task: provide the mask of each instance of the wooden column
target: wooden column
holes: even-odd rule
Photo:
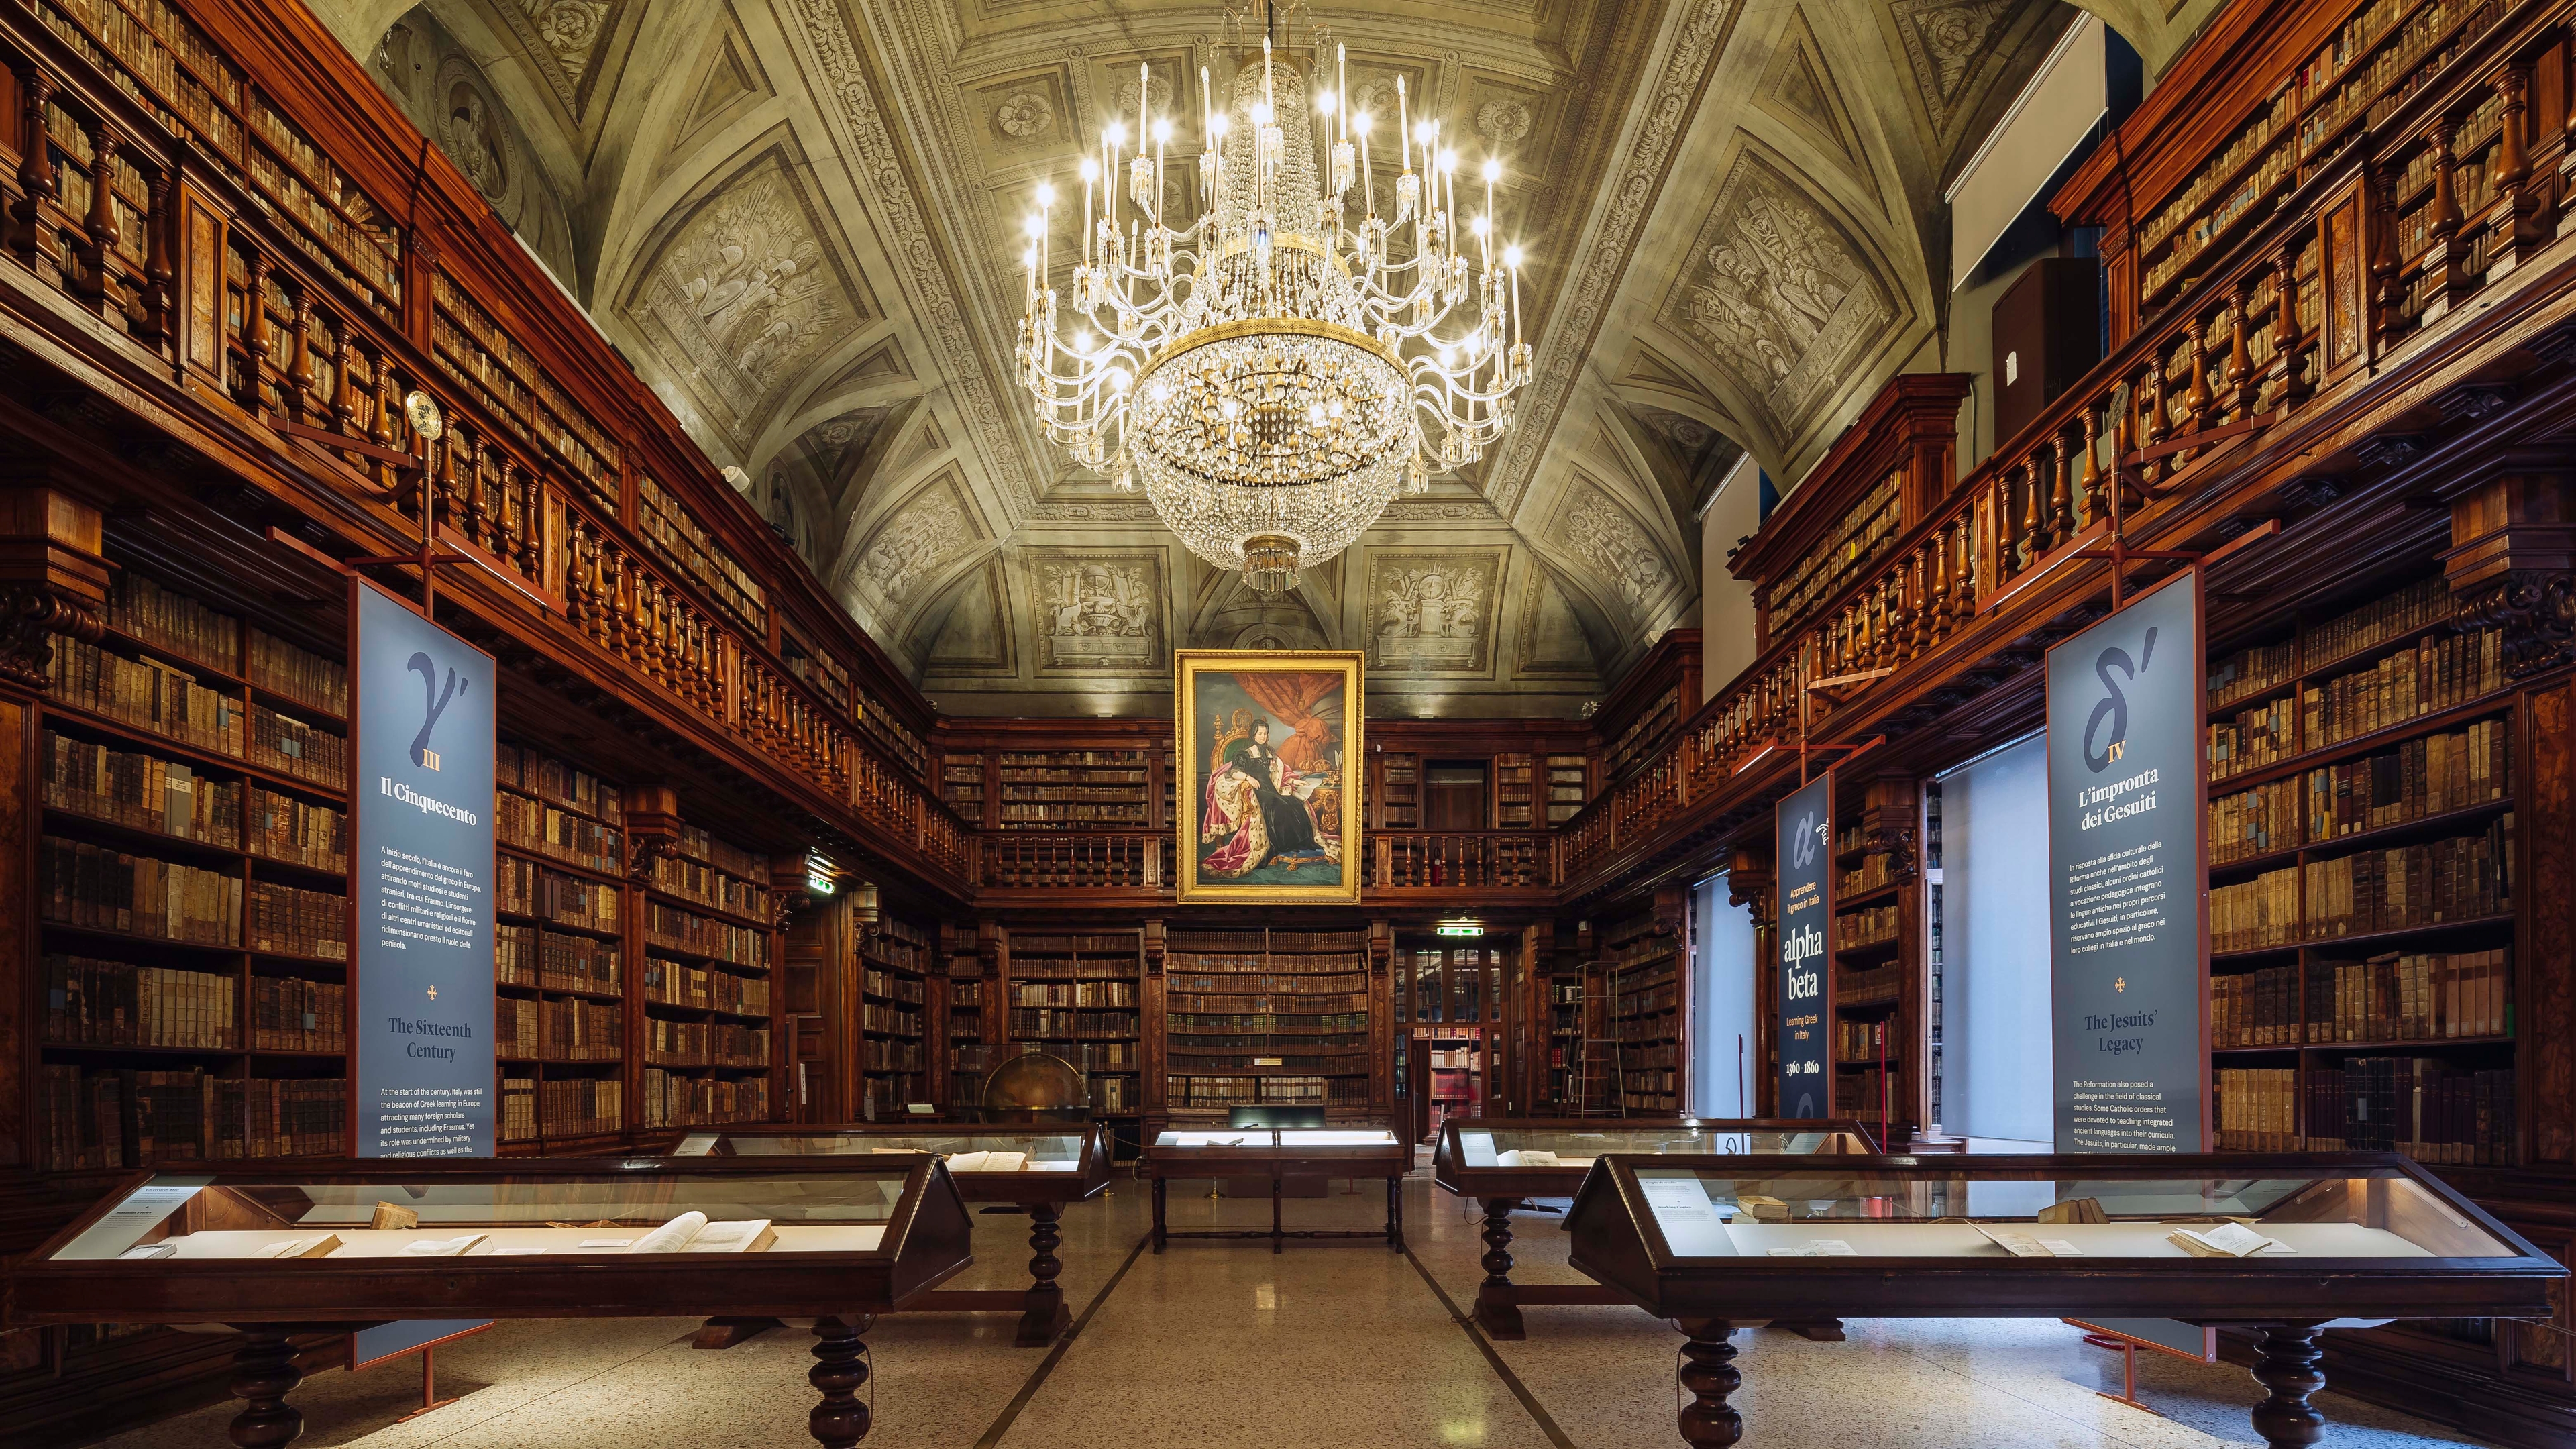
[[[2452,504],[2453,547],[2443,560],[2450,588],[2468,619],[2502,631],[2505,669],[2515,679],[2532,676],[2576,659],[2576,532],[2576,490],[2567,474],[2516,471],[2490,478]]]

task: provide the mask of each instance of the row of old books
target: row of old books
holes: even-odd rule
[[[1052,936],[1022,935],[1015,933],[1010,942],[1015,959],[1023,953],[1033,956],[1078,954],[1083,955],[1099,954],[1124,957],[1132,961],[1138,949],[1138,937],[1133,934]]]
[[[2295,707],[2286,697],[2240,713],[2233,719],[2205,727],[2205,749],[2209,779],[2216,782],[2279,762],[2295,753]]]
[[[196,676],[157,660],[133,660],[69,636],[56,636],[48,669],[49,693],[54,703],[96,714],[207,752],[244,758],[245,717],[242,702],[196,681]]]
[[[2510,722],[2501,719],[2476,722],[2462,730],[2437,733],[2405,742],[2391,750],[2308,773],[2306,840],[2319,842],[2505,798],[2510,792]]]
[[[618,944],[596,938],[542,931],[538,926],[502,923],[495,926],[495,976],[496,984],[615,995],[620,992],[621,971]]]
[[[181,1048],[228,1049],[237,1045],[236,981],[231,975],[145,966],[64,954],[49,954],[42,959],[46,994],[44,1040],[53,1043]]]
[[[754,930],[656,902],[647,902],[646,937],[653,944],[709,955],[737,965],[766,968],[769,963],[770,933],[766,930]]]
[[[493,814],[496,835],[503,843],[603,873],[617,873],[623,870],[623,835],[618,829],[523,795],[496,789]]]
[[[88,1170],[150,1167],[192,1161],[331,1155],[345,1151],[347,1081],[343,1078],[275,1079],[222,1077],[196,1068],[150,1071],[43,1064],[38,1077],[40,1155],[44,1170]]]
[[[215,946],[240,945],[244,882],[239,877],[47,836],[41,843],[37,890],[43,918],[82,928]]]
[[[863,1032],[918,1037],[925,1029],[921,1011],[864,1001],[860,1012]]]
[[[1840,914],[1835,917],[1836,946],[1846,949],[1878,944],[1895,939],[1899,929],[1899,907],[1893,903]]]
[[[496,748],[495,778],[498,786],[530,792],[612,823],[622,819],[622,796],[619,788],[566,762],[533,749],[503,744]]]
[[[925,983],[919,978],[869,965],[864,974],[864,991],[869,995],[902,1003],[919,1004],[928,999]]]
[[[248,681],[255,687],[295,699],[344,719],[349,715],[347,667],[339,662],[318,656],[253,628],[246,660]]]
[[[648,958],[642,966],[643,993],[647,1002],[767,1017],[771,1001],[770,982],[765,978],[749,978],[720,970],[711,970],[679,962]]]
[[[107,593],[105,621],[108,628],[184,656],[212,668],[230,672],[240,650],[240,621],[212,610],[190,596],[173,592],[133,571],[118,569]]]
[[[1284,1026],[1330,1032],[1355,1032],[1367,1030],[1368,1016],[1363,1012],[1343,1012],[1330,1014],[1282,1016],[1270,1013],[1177,1013],[1167,1017],[1167,1029],[1173,1033],[1218,1032],[1270,1033],[1278,1031]]]
[[[249,891],[249,945],[256,951],[331,961],[348,960],[347,899],[342,895],[255,881]]]
[[[500,911],[610,933],[618,930],[620,888],[562,875],[523,859],[505,857],[495,862],[494,889],[495,908]]]
[[[766,881],[769,870],[769,859],[766,855],[736,847],[699,827],[683,825],[680,831],[681,854],[693,862],[704,862],[736,878],[752,881]]]
[[[1837,1115],[1877,1119],[1883,1111],[1892,1117],[1905,1114],[1905,1107],[1900,1100],[1902,1071],[1899,1063],[1891,1059],[1883,1068],[1875,1062],[1853,1071],[1835,1073],[1833,1087],[1834,1110]]]
[[[2289,641],[2274,644],[2250,647],[2211,666],[2206,675],[2207,707],[2217,709],[2286,684],[2295,674],[2295,646]]]
[[[622,1013],[617,1005],[577,1000],[537,1000],[506,998],[497,1002],[495,1053],[506,1058],[558,1061],[614,1061],[622,1057]]]
[[[251,763],[332,789],[345,789],[348,776],[348,743],[345,737],[254,703],[248,707],[242,757]]]
[[[1110,1010],[1014,1007],[1009,1010],[1007,1027],[1012,1039],[1055,1038],[1117,1039],[1137,1037],[1139,1029],[1139,1018],[1136,1013]]]
[[[770,1115],[770,1084],[767,1078],[719,1079],[695,1078],[649,1069],[644,1074],[644,1127],[682,1126],[765,1121]]]
[[[252,1046],[254,1050],[332,1054],[346,1051],[346,987],[339,984],[306,981],[294,978],[256,976],[252,980]]]
[[[1886,1018],[1866,1021],[1838,1020],[1833,1024],[1835,1061],[1847,1063],[1876,1062],[1889,1057],[1902,1057],[1903,1043],[1898,1018],[1892,1015]]]
[[[344,811],[296,799],[255,784],[250,789],[247,848],[255,854],[324,871],[345,872],[349,847],[348,818]]]
[[[917,1041],[897,1041],[880,1038],[871,1038],[864,1041],[864,1069],[871,1071],[894,1071],[917,1072],[926,1069],[927,1057],[923,1045]]]
[[[1138,1005],[1137,986],[1133,981],[1019,982],[1012,983],[1012,1005],[1023,1006],[1133,1007]]]
[[[686,857],[660,856],[652,860],[652,884],[658,889],[700,902],[711,908],[755,919],[767,918],[769,894],[763,886]]]
[[[1238,993],[1282,992],[1287,993],[1355,993],[1369,990],[1366,975],[1360,972],[1324,974],[1273,973],[1220,973],[1212,975],[1176,972],[1169,978],[1171,990],[1179,991]]]
[[[533,1077],[503,1077],[497,1137],[502,1141],[531,1141],[541,1136],[562,1137],[602,1135],[622,1131],[622,1081],[615,1077],[553,1079],[541,1083]]]
[[[2301,748],[2313,750],[2463,703],[2503,688],[2502,634],[2492,629],[2423,640],[2415,648],[2398,651],[2368,668],[2311,685],[2301,694]]]
[[[766,1067],[769,1061],[769,1032],[767,1027],[748,1027],[727,1023],[683,1022],[650,1017],[645,1021],[646,1061],[666,1065],[699,1066]]]
[[[1060,1049],[1056,1054],[1069,1057],[1078,1068],[1086,1073],[1103,1072],[1136,1072],[1141,1066],[1141,1044],[1135,1040],[1073,1043],[1068,1050]]]
[[[1166,1105],[1175,1108],[1194,1108],[1253,1104],[1259,1101],[1258,1090],[1262,1079],[1249,1076],[1168,1076],[1166,1091]]]
[[[242,783],[208,778],[189,765],[48,732],[45,736],[42,781],[45,806],[139,830],[228,847],[241,840]]]
[[[2492,917],[2512,909],[2514,882],[2514,816],[2508,813],[2480,832],[2420,844],[2373,850],[2266,872],[2251,880],[2210,890],[2211,950],[2222,952],[2278,947],[2302,942]]]
[[[2511,1035],[2510,952],[2500,949],[2452,953],[2387,953],[2362,961],[2323,961],[2212,978],[2211,984],[2212,1043],[2223,1048],[2497,1037]]]
[[[1175,1012],[1269,1012],[1290,1015],[1323,1014],[1365,1011],[1370,1003],[1365,989],[1327,995],[1301,995],[1199,990],[1187,992],[1177,981],[1167,999],[1168,1009]]]
[[[2513,1165],[2518,1159],[2514,1072],[2509,1069],[2468,1070],[2438,1059],[2418,1057],[2350,1057],[2339,1068],[2310,1073],[2308,1150],[2356,1149],[2398,1152],[2422,1162],[2449,1165]]]

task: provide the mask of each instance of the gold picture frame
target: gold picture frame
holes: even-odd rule
[[[1355,651],[1175,650],[1176,746],[1175,817],[1178,900],[1183,903],[1357,904],[1365,860],[1360,821],[1364,710],[1363,653]]]

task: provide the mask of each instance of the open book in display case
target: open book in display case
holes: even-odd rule
[[[2547,1319],[2568,1270],[2415,1163],[2390,1153],[2022,1156],[1858,1159],[1607,1155],[1596,1161],[1568,1213],[1572,1265],[1685,1333],[1680,1438],[1697,1449],[1738,1444],[1744,1421],[1727,1400],[1743,1383],[1729,1336],[1735,1328],[1816,1316],[2162,1318],[2260,1331],[2254,1376],[2269,1392],[2251,1413],[2254,1430],[2274,1449],[2316,1444],[2324,1421],[2308,1397],[2322,1387],[2320,1331],[2423,1318]]]
[[[809,1417],[815,1439],[835,1449],[864,1439],[872,1418],[863,1335],[877,1315],[909,1304],[972,1263],[970,1211],[942,1162],[910,1153],[878,1160],[597,1158],[334,1164],[304,1172],[207,1169],[133,1174],[16,1268],[10,1312],[14,1324],[101,1322],[228,1326],[240,1333],[232,1387],[245,1404],[230,1426],[236,1446],[284,1446],[301,1431],[302,1416],[285,1401],[301,1379],[289,1337],[408,1319],[708,1316],[812,1320],[817,1340],[809,1381],[823,1396]]]
[[[1880,1147],[1867,1125],[1851,1120],[1671,1118],[1661,1119],[1449,1119],[1435,1142],[1433,1182],[1455,1196],[1479,1201],[1484,1209],[1482,1278],[1473,1317],[1489,1337],[1514,1341],[1527,1338],[1522,1308],[1536,1306],[1596,1306],[1629,1301],[1600,1284],[1525,1284],[1512,1282],[1510,1213],[1535,1198],[1572,1198],[1597,1159],[1608,1154],[1872,1154]],[[1816,1341],[1842,1341],[1844,1334],[1838,1320],[1783,1324]]]
[[[1030,1218],[1031,1286],[1025,1290],[937,1289],[906,1305],[907,1312],[1011,1312],[1021,1314],[1014,1341],[1020,1347],[1048,1347],[1071,1323],[1059,1275],[1060,1218],[1065,1206],[1099,1197],[1109,1186],[1110,1147],[1098,1123],[1069,1123],[1016,1129],[989,1125],[948,1127],[896,1124],[731,1126],[718,1131],[686,1134],[669,1151],[678,1156],[776,1162],[784,1158],[929,1154],[942,1158],[962,1199],[970,1204],[1019,1206]],[[710,1323],[697,1340],[704,1347],[728,1347],[744,1329],[769,1326]]]

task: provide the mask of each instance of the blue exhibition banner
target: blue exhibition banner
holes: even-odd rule
[[[1774,1111],[1781,1118],[1822,1119],[1832,1115],[1830,1040],[1826,1005],[1831,999],[1831,959],[1828,945],[1832,922],[1834,775],[1831,769],[1779,802],[1775,820],[1778,961],[1775,992],[1778,1071]]]
[[[361,1157],[482,1157],[494,1151],[495,1089],[493,960],[495,677],[492,657],[431,622],[409,603],[361,580],[353,581],[354,931],[354,1155]]]
[[[2200,1152],[2206,1141],[2207,1088],[2202,593],[2197,569],[2186,569],[2049,650],[2046,666],[2049,869],[2052,942],[2056,1148],[2061,1152]]]

